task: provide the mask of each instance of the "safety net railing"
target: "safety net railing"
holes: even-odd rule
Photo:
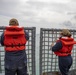
[[[54,41],[57,39],[58,39],[60,31],[62,30],[60,29],[55,29],[41,28],[40,31],[40,56],[39,54],[40,62],[39,66],[40,64],[40,70],[39,68],[40,74],[41,75],[54,75],[52,74],[56,75],[60,75],[57,73],[59,73],[58,62],[58,57],[53,53],[51,49],[51,45],[53,42]],[[76,70],[76,46],[75,44],[72,51],[73,63],[71,67],[70,71],[75,70],[74,73]],[[72,32],[72,36],[76,41],[76,30],[72,30],[70,29],[71,34]]]
[[[34,27],[24,27],[25,31],[29,33],[29,40],[26,45],[26,49],[27,57],[28,67],[27,67],[29,71],[30,75],[36,75],[35,66],[36,68],[35,63],[35,42],[36,28]],[[2,47],[0,43],[0,74],[5,72],[4,67],[4,57],[5,55],[4,48],[3,45]],[[0,37],[3,32],[5,28],[6,27],[0,27]]]

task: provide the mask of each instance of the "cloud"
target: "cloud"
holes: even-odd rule
[[[13,0],[13,2],[10,0],[4,1],[4,0],[0,2],[0,8],[1,6],[0,10],[1,8],[0,13],[0,14],[10,16],[14,16],[18,15],[16,16],[21,15],[31,16],[33,13],[34,16],[38,14],[39,13],[36,13],[41,11],[44,12],[42,10],[45,10],[48,9],[46,10],[51,12],[52,11],[61,13],[65,13],[68,9],[68,7],[66,3],[70,1],[68,0],[63,0],[65,1],[59,0],[21,0],[23,1],[19,0],[20,1],[16,0],[17,1]]]
[[[0,9],[3,10],[10,10],[8,9],[13,10],[15,10],[11,8],[16,8],[19,2],[20,1],[17,1],[13,0],[13,2],[10,0],[8,0],[4,1],[6,0],[1,0],[0,3]]]
[[[52,11],[61,12],[59,13],[63,12],[61,13],[65,12],[65,7],[67,11],[68,8],[67,7],[63,2],[66,2],[68,0],[61,1],[63,0],[59,1],[61,0],[52,0],[54,1],[50,0],[43,0],[45,1],[41,0],[36,0],[38,1],[34,0],[27,0],[29,1],[26,0],[24,3],[24,0],[22,2],[19,0],[20,1],[16,0],[17,1],[13,0],[13,2],[10,0],[4,1],[4,0],[0,2],[1,4],[0,5],[1,9],[0,7],[1,11],[0,9],[0,14],[10,16],[16,16],[17,14],[17,16],[22,14],[22,16],[24,12],[25,14],[24,15],[28,16],[26,15],[30,16],[31,13],[34,14],[39,14],[35,12],[37,12],[42,10],[43,9],[48,9],[46,10],[51,12]],[[27,14],[28,12],[29,14]],[[58,2],[58,3],[57,4],[57,2]],[[59,2],[60,2],[60,3],[59,4]],[[7,12],[6,13],[6,11],[7,11]],[[30,12],[30,13],[29,13],[29,12]]]
[[[26,25],[28,26],[43,27],[41,26],[46,27],[47,25],[47,27],[51,26],[49,27],[55,27],[56,23],[58,28],[60,25],[57,24],[59,24],[69,20],[70,22],[73,17],[74,15],[75,17],[76,9],[75,11],[76,7],[76,3],[75,0],[12,0],[14,1],[10,0],[5,0],[7,1],[3,0],[0,0],[0,19],[3,21],[1,22],[0,20],[0,23],[2,23],[6,25],[6,21],[3,19],[7,19],[7,23],[9,19],[13,17],[18,19],[21,25],[26,26]],[[61,27],[63,27],[62,25]],[[70,15],[71,14],[73,15]]]
[[[8,16],[9,18],[9,16],[12,17],[17,15],[18,17],[19,12],[18,14],[19,8],[19,6],[18,6],[20,2],[16,0],[13,0],[13,2],[10,0],[8,0],[4,1],[6,0],[1,0],[0,3],[0,15]]]
[[[34,1],[35,0],[27,1],[27,5],[24,6],[22,10],[22,13],[26,13],[26,12],[30,14],[28,16],[30,15],[33,14],[35,17],[37,14],[40,14],[39,12],[46,13],[46,12],[50,12],[51,15],[51,12],[56,12],[61,14],[62,13],[62,14],[66,14],[67,15],[66,13],[69,11],[73,10],[69,8],[69,5],[65,3],[65,4],[64,3],[57,3],[56,2],[54,3],[54,2],[45,2],[45,1],[42,2],[42,1]],[[43,12],[45,10],[46,12]],[[26,7],[28,7],[26,8]],[[25,8],[25,10],[24,9]],[[30,12],[30,13],[29,13]],[[43,16],[43,15],[42,16]],[[45,16],[45,15],[44,16]]]
[[[67,3],[71,1],[72,0],[35,0],[41,2],[45,2],[50,3],[48,2],[53,3]],[[31,1],[36,1],[34,0],[33,0]]]
[[[10,17],[5,16],[1,15],[0,16],[0,26],[7,26],[9,23]]]

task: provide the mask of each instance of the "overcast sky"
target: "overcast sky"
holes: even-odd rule
[[[21,26],[30,27],[36,27],[37,30],[40,30],[38,29],[44,27],[49,28],[47,27],[52,28],[67,28],[69,25],[66,24],[68,23],[70,24],[70,27],[76,28],[74,26],[76,25],[71,26],[71,23],[72,24],[76,24],[76,0],[0,0],[0,26],[4,26],[8,25],[10,19],[13,18],[14,18],[18,19],[19,23]]]

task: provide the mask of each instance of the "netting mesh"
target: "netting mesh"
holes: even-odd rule
[[[54,41],[57,39],[58,39],[59,35],[59,31],[60,33],[61,29],[49,29],[41,28],[40,33],[40,75],[42,75],[42,73],[49,72],[55,72],[59,71],[58,64],[58,58],[51,50],[51,45],[53,42]],[[74,47],[72,51],[73,63],[73,64],[70,70],[75,69],[76,69],[76,45],[74,45]],[[72,36],[75,40],[76,38],[76,30],[70,30],[71,34],[72,32]]]

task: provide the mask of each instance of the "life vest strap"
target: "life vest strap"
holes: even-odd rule
[[[70,54],[71,52],[72,51],[62,52],[58,51],[62,54]]]
[[[20,43],[17,45],[12,45],[14,44],[10,45],[4,45],[7,47],[12,47],[12,48],[16,46],[20,46],[18,47],[23,46],[25,46],[25,44],[20,44]]]

